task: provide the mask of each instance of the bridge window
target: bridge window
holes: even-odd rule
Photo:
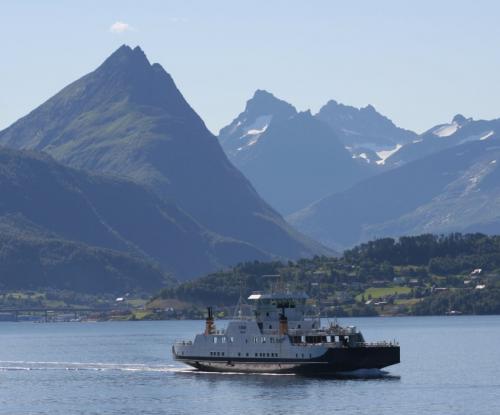
[[[221,337],[221,341],[222,343],[226,343],[226,339],[227,341],[226,337]]]
[[[249,353],[246,353],[247,358],[249,355]]]
[[[241,356],[241,354],[242,353],[238,352],[238,356]]]
[[[230,343],[234,343],[234,337],[229,337],[229,341]]]
[[[218,341],[217,337],[213,337],[213,343],[217,343],[217,339]]]
[[[266,343],[266,337],[262,337],[261,340],[262,343]]]

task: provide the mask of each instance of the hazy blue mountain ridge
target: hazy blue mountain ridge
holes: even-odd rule
[[[387,166],[393,168],[446,149],[472,141],[477,141],[486,140],[494,134],[500,133],[500,119],[490,120],[475,120],[457,114],[450,123],[446,123],[435,126],[422,134],[412,142],[405,145],[387,159]]]
[[[334,100],[331,100],[322,107],[315,117],[327,123],[350,152],[357,158],[367,163],[383,166],[387,152],[393,151],[400,147],[411,142],[417,138],[417,134],[412,131],[401,128],[397,126],[388,118],[380,113],[371,105],[362,108],[358,108],[342,104]]]
[[[500,228],[500,178],[499,174],[500,152],[499,134],[494,134],[483,140],[467,142],[406,164],[362,181],[346,191],[331,195],[311,206],[290,216],[289,220],[302,231],[339,250],[376,237],[459,231],[493,233]]]
[[[219,134],[219,139],[230,160],[239,168],[252,183],[260,195],[281,213],[287,214],[302,208],[333,192],[344,190],[357,181],[372,174],[370,167],[354,159],[327,124],[313,117],[309,111],[297,112],[293,106],[264,91],[257,91],[253,97],[247,102],[245,110],[228,126],[222,129]]]

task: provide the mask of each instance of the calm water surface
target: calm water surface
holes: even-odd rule
[[[367,340],[398,339],[401,345],[401,364],[388,368],[388,375],[377,378],[333,379],[311,379],[287,375],[210,374],[194,372],[173,361],[170,355],[170,345],[175,338],[190,338],[203,329],[202,321],[129,322],[36,324],[32,323],[0,323],[0,414],[135,414],[307,414],[311,413],[360,414],[500,414],[500,316],[481,317],[426,317],[341,319],[341,323],[360,327]]]

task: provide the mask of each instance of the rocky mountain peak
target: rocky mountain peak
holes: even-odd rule
[[[271,93],[267,91],[258,89],[250,100],[247,101],[245,111],[248,114],[257,115],[271,115],[281,117],[289,117],[295,115],[297,111],[296,111],[295,107],[287,102],[276,97]]]
[[[462,114],[458,114],[453,117],[452,122],[453,123],[458,125],[461,126],[469,122],[470,121],[472,121],[472,118],[467,118],[462,115]]]

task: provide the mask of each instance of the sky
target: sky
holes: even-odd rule
[[[225,1],[113,0],[99,1],[3,0],[0,4],[0,36],[2,43],[0,66],[0,131],[35,108],[68,84],[94,69],[120,45],[141,46],[151,62],[159,62],[172,76],[184,96],[215,134],[239,114],[256,89],[265,89],[303,110],[311,109],[314,114],[330,99],[358,107],[371,104],[399,126],[421,132],[449,120],[458,113],[475,118],[500,118],[500,2],[495,0],[453,1],[350,0],[308,1],[281,0]]]

